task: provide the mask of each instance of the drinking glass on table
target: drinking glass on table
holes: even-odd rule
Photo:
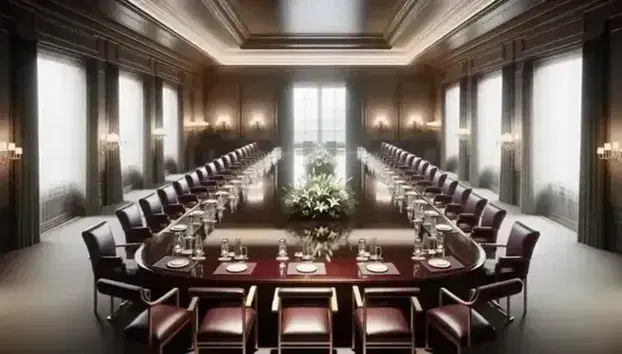
[[[221,258],[228,258],[230,257],[229,250],[229,241],[227,238],[223,238],[221,241]]]
[[[358,241],[358,255],[361,256],[367,256],[367,251],[366,239],[362,238],[361,237]]]

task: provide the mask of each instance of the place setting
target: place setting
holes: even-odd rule
[[[371,253],[367,251],[366,239],[362,238],[358,240],[358,253],[356,259],[359,272],[361,276],[372,275],[399,275],[400,273],[392,262],[382,262],[383,259],[382,254],[382,247],[376,245],[376,238],[372,239],[371,244],[369,248],[372,252]]]
[[[229,242],[226,238],[221,241],[221,253],[218,260],[222,262],[214,271],[214,275],[251,275],[256,266],[257,262],[247,262],[248,258],[248,248],[242,244],[241,238],[238,237],[234,247],[235,251],[231,252],[229,249]]]

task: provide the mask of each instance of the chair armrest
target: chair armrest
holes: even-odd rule
[[[441,189],[440,187],[430,186],[425,188],[425,193],[430,193],[439,194],[441,193]]]
[[[530,260],[528,259],[523,257],[517,256],[502,256],[504,257],[499,257],[497,260],[496,268],[502,268],[509,267],[522,266]]]
[[[280,289],[281,288],[277,287],[274,292],[271,307],[271,311],[274,313],[278,312],[280,309],[280,302],[279,291]]]
[[[425,177],[421,175],[419,175],[415,174],[417,175],[411,175],[408,177],[410,182],[413,183],[415,183],[419,181],[425,180]]]
[[[196,195],[190,194],[186,194],[188,195],[182,195],[178,196],[179,201],[184,204],[193,202],[198,203],[198,199]]]
[[[257,287],[254,285],[252,285],[249,289],[249,291],[246,297],[245,302],[245,307],[251,307],[253,306],[253,302],[256,301]]]
[[[334,287],[331,287],[332,293],[330,300],[330,308],[333,313],[339,312],[338,311],[338,303],[337,299],[336,290]]]
[[[139,242],[135,243],[116,244],[115,247],[116,248],[125,248],[134,247],[138,247],[143,244]]]
[[[114,268],[120,266],[124,266],[124,262],[122,257],[117,256],[100,256],[98,260],[98,266],[102,266],[106,268]]]
[[[474,301],[466,301],[454,294],[447,289],[443,287],[439,289],[439,302],[440,306],[442,306],[442,302],[443,294],[460,304],[466,306],[471,306],[476,302]]]
[[[504,248],[508,246],[504,244],[490,243],[481,243],[479,244],[483,247],[494,248]]]
[[[471,234],[471,238],[475,238],[482,239],[489,243],[493,243],[497,240],[496,239],[497,230],[491,227],[474,226],[472,229]]]
[[[363,303],[359,288],[358,286],[354,285],[352,288],[353,293],[353,297],[355,308],[363,307]]]
[[[152,306],[156,305],[161,304],[168,300],[173,296],[175,295],[176,297],[176,306],[180,307],[179,306],[179,290],[178,288],[174,288],[156,300],[154,301],[150,301],[150,292],[145,292],[143,288],[143,290],[141,294],[141,296],[143,300],[148,306]]]
[[[193,297],[187,309],[187,313],[188,312],[194,313],[196,311],[198,304],[199,298],[197,297]]]
[[[460,213],[457,218],[456,223],[458,224],[462,223],[467,224],[470,226],[474,226],[478,223],[479,219],[475,214],[469,213]]]
[[[128,241],[135,242],[141,242],[152,237],[152,235],[151,231],[148,227],[142,226],[140,227],[133,227],[132,226],[130,238],[132,239]]]
[[[434,197],[433,201],[436,203],[448,204],[452,200],[452,196],[450,195],[443,194],[439,194],[435,196]]]
[[[453,213],[458,214],[462,213],[463,209],[463,207],[461,204],[453,203],[448,203],[445,208],[445,213]]]
[[[170,204],[163,206],[165,213],[169,215],[173,214],[177,214],[179,213],[184,214],[185,212],[186,211],[184,206],[180,204]]]
[[[159,224],[163,224],[166,223],[166,224],[170,223],[170,219],[167,214],[163,213],[155,213],[157,214],[152,214],[150,218],[148,219],[154,220],[152,221]]]
[[[188,293],[193,296],[204,297],[235,297],[244,298],[244,288],[233,288],[211,287],[193,287],[188,289]]]
[[[201,185],[206,188],[213,187],[218,185],[218,180],[223,179],[225,178],[222,176],[212,176],[208,179],[205,179],[201,181]]]
[[[141,298],[141,291],[144,289],[139,286],[134,285],[121,282],[104,278],[102,278],[96,281],[96,287],[99,292],[103,294],[110,295],[128,300],[137,300]]]
[[[191,193],[196,194],[207,193],[208,191],[207,187],[205,186],[197,186],[195,187],[191,187],[190,189]]]
[[[426,191],[430,186],[433,186],[433,182],[428,180],[420,180],[416,182],[415,181],[415,185],[421,187],[426,187]]]
[[[415,296],[411,296],[410,299],[411,304],[416,312],[419,313],[423,312],[423,309],[417,297]]]

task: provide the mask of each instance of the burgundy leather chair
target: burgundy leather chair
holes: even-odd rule
[[[485,304],[492,300],[517,294],[523,290],[523,282],[519,279],[511,279],[506,281],[498,282],[474,288],[470,292],[469,300],[463,300],[445,288],[441,288],[439,292],[439,306],[428,311],[425,330],[426,348],[429,348],[429,327],[435,328],[446,338],[456,345],[459,354],[465,346],[469,349],[472,345],[496,339],[496,331],[492,324],[481,315],[474,307],[476,305]],[[443,297],[448,297],[456,303],[443,304]]]
[[[333,346],[332,325],[332,313],[337,312],[338,308],[335,288],[330,287],[314,288],[275,288],[271,311],[278,314],[278,354],[281,354],[282,348],[302,349],[311,348],[327,348],[331,354]]]
[[[254,325],[254,335],[255,349],[257,349],[258,340],[257,301],[257,286],[251,286],[247,294],[243,288],[189,288],[188,292],[190,296],[198,297],[200,301],[197,310],[195,324],[193,332],[193,341],[195,350],[204,349],[242,349],[242,353],[246,353],[247,343]],[[202,313],[203,304],[209,306]]]
[[[460,184],[456,181],[449,178],[447,178],[442,188],[428,187],[425,189],[425,193],[435,194],[436,193],[441,192],[441,194],[436,194],[433,200],[434,204],[438,206],[443,207],[448,204],[454,202],[457,204],[461,204],[466,200],[468,196],[471,192],[471,190]]]
[[[179,298],[179,292],[178,288],[174,288],[156,300],[151,301],[151,292],[147,289],[139,289],[138,291],[142,300],[148,307],[126,326],[124,331],[126,339],[134,342],[146,344],[153,353],[162,354],[165,346],[168,343],[180,332],[191,325],[195,316],[198,299],[192,298],[187,308],[180,307]],[[167,304],[174,295],[175,297],[175,305]]]
[[[507,213],[507,211],[493,204],[488,203],[483,210],[479,225],[475,226],[471,229],[471,238],[478,243],[496,243],[497,241],[498,231]]]
[[[207,188],[207,192],[216,191],[218,187],[218,182],[209,178],[208,174],[207,169],[203,166],[190,173],[185,176],[187,181],[190,188],[201,188],[199,187]]]
[[[180,196],[189,195],[193,195],[197,197],[197,199],[204,199],[208,197],[208,191],[207,187],[201,186],[199,181],[199,186],[190,186],[188,175],[186,175],[178,180],[173,182],[173,185],[179,197]]]
[[[447,178],[447,174],[441,172],[437,167],[433,166],[427,169],[429,170],[427,171],[434,170],[430,172],[432,176],[431,180],[423,180],[416,182],[417,185],[425,187],[425,192],[430,193],[428,187],[436,187],[441,188],[444,184]],[[455,190],[455,185],[457,185],[457,181],[453,181],[456,183],[453,187]],[[453,186],[448,186],[449,188]]]
[[[436,166],[429,164],[426,169],[422,179],[417,180],[414,182],[414,186],[425,189],[427,187],[435,185],[434,178],[438,172],[438,168]]]
[[[195,206],[199,201],[197,196],[191,193],[179,194],[175,185],[175,181],[173,183],[158,189],[157,192],[164,207],[166,209],[171,205],[180,204],[186,207],[191,208]],[[184,184],[188,182],[182,179]]]
[[[353,286],[353,292],[354,318],[352,332],[352,346],[355,350],[355,333],[359,333],[362,344],[362,352],[366,353],[368,349],[409,348],[411,353],[415,353],[415,335],[414,324],[415,314],[424,312],[418,300],[419,288],[364,288],[362,297],[358,286]],[[410,309],[408,317],[404,312],[400,302],[407,303]]]
[[[135,243],[141,243],[152,236],[151,230],[145,225],[139,207],[135,203],[131,203],[123,207],[117,209],[115,213],[122,227],[125,234],[126,242]]]
[[[527,313],[527,283],[530,264],[534,249],[540,236],[540,232],[532,229],[518,221],[513,224],[506,244],[481,244],[484,249],[491,249],[505,248],[505,255],[493,260],[489,259],[485,261],[484,268],[487,273],[489,281],[499,281],[514,278],[518,278],[522,280],[524,284],[523,298],[524,306],[524,313]]]
[[[196,171],[199,175],[202,181],[207,181],[209,180],[216,181],[219,186],[225,183],[226,175],[220,171],[214,161],[212,161],[197,169]]]
[[[139,203],[147,224],[150,229],[155,233],[160,231],[167,227],[170,222],[169,215],[165,212],[160,200],[156,193],[153,193],[143,198],[139,199]]]
[[[164,187],[156,189],[157,197],[158,197],[165,214],[166,214],[172,219],[177,219],[183,215],[186,211],[186,209],[180,201],[174,188],[171,183]],[[143,199],[147,199],[148,197]]]
[[[114,311],[114,298],[119,298],[127,301],[131,301],[137,299],[127,292],[133,287],[129,284],[135,284],[139,282],[137,267],[128,262],[121,257],[116,252],[117,248],[137,248],[141,243],[120,244],[116,244],[110,225],[105,221],[103,221],[82,232],[82,237],[88,251],[94,277],[94,294],[93,309],[96,316],[98,316],[98,293],[110,296],[110,313],[107,319],[110,319],[118,313]],[[102,286],[97,284],[100,279],[105,279],[124,283],[128,286]]]
[[[466,233],[470,233],[471,229],[476,225],[477,225],[482,214],[483,210],[487,203],[487,199],[473,193],[470,193],[467,198],[466,202],[462,204],[452,203],[446,205],[445,215],[451,219],[456,219],[457,226]]]

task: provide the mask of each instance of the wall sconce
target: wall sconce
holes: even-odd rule
[[[411,118],[408,124],[408,127],[411,129],[409,130],[415,131],[422,130],[424,127],[425,126],[423,120],[419,117],[414,117],[416,118]]]
[[[620,148],[620,144],[616,140],[612,142],[605,142],[603,146],[597,148],[597,154],[600,160],[611,160],[615,161],[622,162],[622,151]]]
[[[217,130],[223,132],[228,131],[230,128],[231,127],[228,120],[226,119],[221,119],[217,121],[216,126]]]
[[[470,136],[470,132],[469,129],[465,128],[459,128],[456,134],[461,140],[468,140]]]
[[[119,135],[115,133],[109,133],[107,134],[102,134],[100,138],[100,153],[104,153],[112,151],[120,147],[124,142],[121,141]]]
[[[500,137],[499,143],[504,150],[512,150],[517,146],[519,141],[519,137],[517,134],[505,133]]]
[[[184,130],[191,132],[200,131],[205,129],[209,127],[211,125],[207,122],[203,121],[188,121],[184,123]]]
[[[23,153],[23,147],[17,147],[15,143],[11,142],[0,142],[0,163],[5,164],[11,161],[20,159]]]
[[[384,118],[377,118],[374,123],[374,127],[380,132],[384,132],[388,130],[389,129],[389,125],[388,124]]]
[[[426,123],[426,126],[429,130],[434,131],[440,131],[442,127],[442,122],[438,120],[434,120],[436,121],[430,121]]]
[[[255,118],[250,124],[252,129],[257,132],[262,131],[264,127],[264,123],[263,119],[259,118]]]
[[[167,135],[164,129],[165,128],[155,128],[152,132],[152,137],[156,140],[161,140]]]

